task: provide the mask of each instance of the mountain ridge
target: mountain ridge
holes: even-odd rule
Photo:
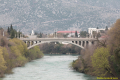
[[[39,0],[14,0],[0,0],[0,26],[6,27],[10,26],[11,23],[15,29],[18,29],[24,33],[30,33],[33,28],[34,31],[46,33],[50,33],[54,31],[54,29],[61,30],[79,30],[77,29],[85,30],[90,27],[95,27],[104,28],[110,24],[110,23],[113,24],[116,20],[116,19],[120,18],[120,8],[119,10],[120,4],[119,6],[120,1],[118,0],[78,0]]]

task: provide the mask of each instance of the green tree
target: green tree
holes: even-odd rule
[[[66,37],[70,34],[66,33],[68,34],[63,34],[63,37],[66,38],[68,38]]]
[[[87,37],[85,36],[89,33],[86,31],[81,31],[80,34],[81,37]]]
[[[37,37],[39,38],[42,38],[42,34],[41,31]]]
[[[8,34],[10,34],[10,30],[9,26],[7,30]]]
[[[10,32],[14,30],[13,29],[12,23],[10,27]]]
[[[6,70],[7,67],[5,66],[6,62],[4,59],[3,54],[3,52],[0,46],[0,76],[2,74],[3,75],[5,70]]]
[[[33,33],[36,35],[38,35],[38,32]]]
[[[14,38],[15,39],[11,39],[10,42],[14,44],[14,46],[11,46],[10,49],[12,53],[12,55],[14,58],[14,63],[16,64],[14,64],[16,67],[24,65],[27,61],[26,56],[27,52],[26,54],[27,51],[27,47],[26,44],[22,41],[18,39]]]
[[[15,38],[15,32],[16,34],[15,30],[12,30],[10,36],[11,34],[11,38]]]
[[[108,29],[107,25],[105,31],[109,30]]]
[[[117,63],[119,60],[119,63],[116,65],[119,65],[120,67],[120,56],[119,57],[120,53],[119,51],[120,45],[120,35],[119,37],[120,33],[120,19],[118,19],[111,29],[108,31],[108,35],[110,36],[109,39],[109,45],[111,54],[115,56],[115,59]]]
[[[112,73],[111,70],[108,58],[110,57],[109,50],[108,48],[100,47],[102,48],[97,48],[94,53],[92,57],[91,56],[92,63],[93,69],[94,67],[94,73],[98,76],[102,76],[100,77],[106,76],[107,73],[111,74]]]
[[[39,46],[35,46],[35,47],[29,50],[27,55],[26,55],[30,61],[36,59],[43,57],[44,54],[40,51]]]
[[[76,30],[75,33],[75,37],[78,37],[78,34]]]

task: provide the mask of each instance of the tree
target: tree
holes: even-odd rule
[[[85,36],[89,33],[86,31],[81,31],[80,34],[81,37],[87,37]]]
[[[10,34],[11,36],[11,38],[15,38],[15,34],[16,34],[15,30],[12,30]]]
[[[27,55],[27,56],[29,59],[30,60],[38,59],[39,58],[43,57],[44,54],[40,51],[39,46],[35,46],[35,47],[31,49],[27,52],[29,52]]]
[[[98,75],[96,76],[102,76],[100,77],[106,76],[109,72],[111,74],[112,73],[111,70],[108,58],[110,57],[109,50],[108,48],[100,47],[102,48],[97,48],[94,53],[92,57],[91,56],[92,61],[92,65],[94,69],[94,73]]]
[[[109,43],[108,41],[109,44],[111,56],[112,54],[114,57],[113,62],[115,63],[111,65],[115,66],[114,69],[116,72],[116,73],[120,73],[120,35],[119,37],[120,33],[120,19],[119,19],[117,20],[116,20],[115,24],[113,26],[108,32],[109,38]]]
[[[113,52],[116,48],[120,47],[120,35],[119,37],[120,33],[120,19],[118,19],[111,29],[108,31],[109,39],[109,44],[111,48],[111,49]]]
[[[38,35],[38,31],[37,33],[36,31],[34,35]]]
[[[77,31],[75,31],[75,37],[78,37]]]
[[[7,30],[8,34],[10,34],[10,30],[9,26]]]
[[[13,31],[12,23],[10,27],[10,32]]]
[[[6,63],[3,56],[3,52],[0,46],[0,74],[3,74],[4,73],[4,69],[5,71],[7,67],[6,68],[5,64]]]
[[[42,34],[41,31],[37,37],[39,38],[42,38]]]
[[[40,33],[40,38],[42,38],[43,33]]]
[[[105,31],[109,30],[108,29],[107,25]]]
[[[66,33],[68,34],[63,34],[63,37],[66,38],[68,38],[66,37],[70,34]]]

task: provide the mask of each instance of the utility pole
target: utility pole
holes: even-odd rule
[[[55,28],[54,30],[54,33],[53,34],[55,39]]]
[[[56,29],[56,39],[57,37],[57,27]]]

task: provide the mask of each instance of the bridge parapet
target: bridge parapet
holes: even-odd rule
[[[98,39],[92,38],[20,38],[20,40],[27,41],[96,41]]]

